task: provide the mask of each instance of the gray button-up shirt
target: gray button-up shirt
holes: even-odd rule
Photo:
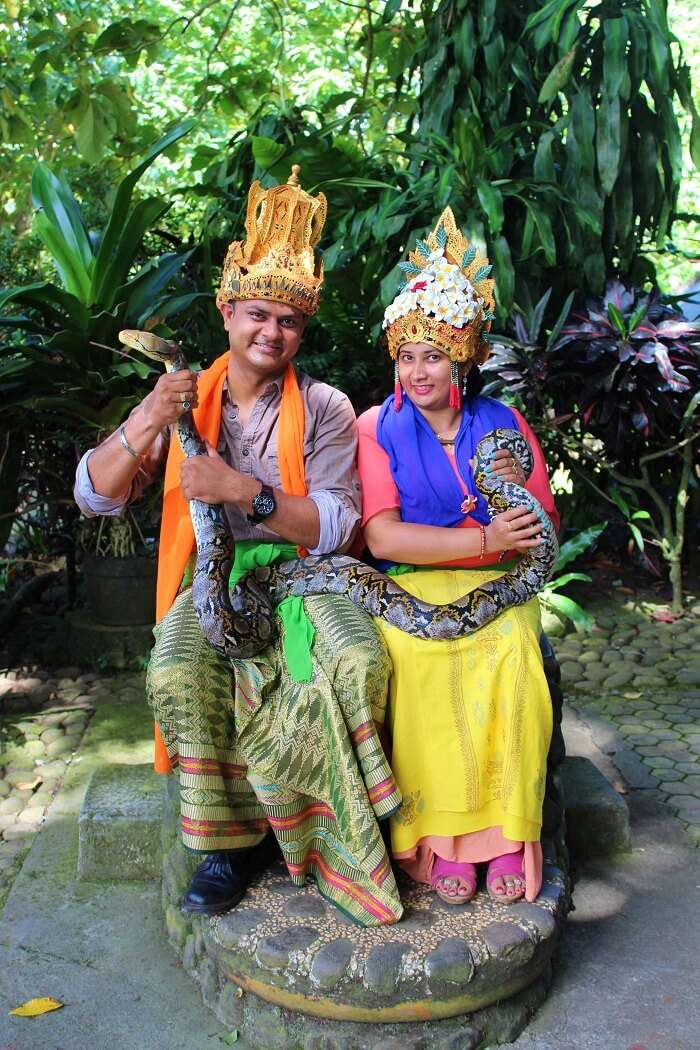
[[[303,452],[308,495],[318,506],[320,525],[319,544],[309,553],[322,554],[345,549],[349,544],[360,515],[360,488],[355,466],[357,439],[355,413],[347,397],[331,386],[297,372],[304,407],[305,423]],[[270,382],[257,401],[245,426],[241,425],[236,404],[230,399],[226,383],[224,387],[218,451],[232,468],[277,488],[281,487],[277,444],[282,378]],[[149,450],[128,490],[118,498],[104,497],[94,491],[89,472],[89,458],[94,449],[87,451],[78,464],[74,493],[77,504],[86,516],[122,514],[127,504],[137,499],[145,487],[163,473],[171,434],[166,429],[156,440]],[[224,504],[224,512],[235,540],[278,541],[280,536],[268,528],[252,524],[237,504]]]

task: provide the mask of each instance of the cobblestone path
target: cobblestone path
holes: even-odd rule
[[[685,827],[696,845],[700,845],[700,616],[696,615],[670,623],[652,622],[641,617],[611,611],[596,614],[597,628],[591,635],[573,635],[551,640],[560,663],[565,697],[588,725],[598,747],[613,755],[613,761],[630,787],[656,790]]]

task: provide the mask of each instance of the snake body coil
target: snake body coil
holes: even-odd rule
[[[381,618],[406,633],[426,639],[445,640],[475,632],[507,608],[525,603],[536,595],[551,576],[559,549],[553,524],[535,497],[522,487],[491,476],[487,470],[497,449],[507,449],[517,457],[528,477],[534,463],[529,445],[518,431],[498,428],[488,433],[476,446],[475,484],[487,500],[491,517],[511,507],[525,506],[540,516],[542,542],[522,556],[512,571],[480,586],[450,605],[431,605],[413,597],[388,576],[363,563],[345,555],[312,556],[267,567],[260,567],[246,574],[228,594],[228,580],[233,558],[233,541],[228,532],[221,507],[191,499],[190,510],[198,552],[192,587],[194,609],[205,637],[218,652],[230,659],[251,657],[261,651],[277,634],[275,607],[286,597],[325,594],[343,594],[371,615]],[[122,343],[164,364],[169,372],[189,367],[178,345],[146,332],[127,330],[120,333]],[[179,416],[177,431],[185,456],[206,455],[206,449],[197,431],[190,409]]]

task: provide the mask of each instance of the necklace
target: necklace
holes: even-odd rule
[[[436,437],[439,443],[443,446],[455,445],[456,435],[449,436],[436,433]]]

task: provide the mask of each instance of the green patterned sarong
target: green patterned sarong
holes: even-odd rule
[[[395,923],[403,912],[377,819],[389,816],[402,802],[376,732],[384,720],[390,666],[386,650],[370,619],[343,596],[317,596],[305,600],[306,612],[315,627],[312,681],[292,681],[279,642],[254,659],[229,662],[216,653],[200,632],[189,591],[182,593],[156,629],[156,642],[148,672],[148,693],[169,754],[179,771],[183,844],[189,849],[204,853],[254,846],[272,826],[294,884],[302,885],[309,874],[316,879],[320,892],[363,926]]]

